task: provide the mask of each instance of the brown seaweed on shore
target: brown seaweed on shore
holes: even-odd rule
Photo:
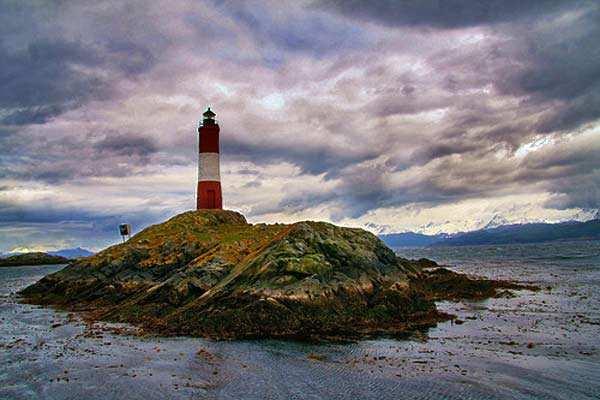
[[[507,290],[526,290],[537,291],[541,289],[535,285],[515,283],[510,281],[494,280],[468,276],[436,265],[435,267],[423,270],[419,276],[419,278],[414,280],[413,284],[421,289],[428,299],[435,301],[448,300],[452,301],[467,300],[481,300],[505,295]]]

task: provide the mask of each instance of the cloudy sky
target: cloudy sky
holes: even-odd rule
[[[81,245],[96,250],[119,240],[116,227],[119,222],[131,222],[135,231],[195,206],[197,124],[207,104],[215,110],[220,123],[224,206],[244,213],[251,222],[287,222],[314,218],[384,233],[411,230],[432,233],[478,229],[495,216],[510,222],[588,219],[600,205],[600,5],[597,1],[521,0],[395,0],[133,1],[83,1],[0,0],[0,252],[17,248],[54,249]]]

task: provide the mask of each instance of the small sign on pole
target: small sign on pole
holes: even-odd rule
[[[131,234],[131,225],[126,223],[124,223],[119,225],[119,231],[122,237],[124,243],[126,239],[126,236],[128,240],[129,239]]]

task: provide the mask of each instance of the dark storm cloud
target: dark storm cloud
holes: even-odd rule
[[[111,80],[120,74],[135,75],[146,71],[152,64],[154,59],[148,50],[138,45],[125,42],[114,43],[110,42],[104,46],[55,39],[57,40],[35,40],[24,49],[11,51],[0,45],[0,58],[4,60],[0,65],[0,109],[4,109],[7,114],[0,122],[7,125],[42,124],[50,118],[77,107],[92,99],[106,99],[110,94]],[[108,71],[112,72],[107,76]]]
[[[412,154],[411,161],[422,164],[449,156],[460,155],[459,162],[444,161],[437,165],[429,178],[424,178],[416,191],[420,196],[389,196],[391,204],[404,204],[416,201],[439,201],[491,195],[499,190],[522,185],[541,185],[559,196],[551,204],[566,208],[571,207],[594,208],[599,205],[597,172],[600,168],[600,159],[580,149],[570,157],[558,161],[550,154],[543,153],[547,160],[538,160],[540,168],[529,160],[516,168],[495,168],[494,153],[504,148],[513,152],[539,134],[568,133],[600,119],[600,48],[596,45],[600,40],[600,10],[596,2],[569,2],[559,7],[565,14],[556,13],[557,8],[542,9],[527,13],[520,19],[508,20],[494,28],[507,39],[494,44],[480,46],[475,53],[451,50],[433,55],[430,61],[437,71],[452,71],[446,79],[445,89],[454,93],[454,97],[417,99],[409,100],[397,97],[378,101],[381,105],[376,108],[385,115],[398,115],[436,108],[440,105],[449,106],[445,127],[436,135],[442,142],[424,143]],[[485,97],[466,99],[457,90],[476,89],[491,84],[500,96],[521,96],[519,108],[502,111],[488,105]],[[465,168],[473,157],[490,160],[478,165],[480,169],[475,172]],[[435,19],[432,24],[440,28],[458,27],[454,18],[447,24]],[[408,24],[399,18],[393,25],[400,26]],[[428,21],[418,20],[424,25]]]
[[[117,65],[119,70],[123,72],[128,76],[135,76],[145,72],[154,65],[156,59],[152,52],[148,48],[143,45],[122,40],[117,40],[115,41],[108,41],[106,45],[106,53],[105,57],[109,58],[111,63]]]
[[[238,23],[248,28],[248,32],[254,36],[259,46],[264,47],[274,52],[272,57],[283,57],[287,51],[294,52],[305,52],[315,56],[321,56],[347,49],[355,49],[363,46],[368,40],[368,33],[354,24],[338,22],[318,13],[299,18],[297,14],[286,13],[285,8],[269,7],[254,1],[241,2],[237,1],[217,2],[217,6],[227,14],[232,16]]]
[[[543,102],[555,101],[559,102],[554,112],[538,122],[537,129],[541,132],[547,133],[552,131],[573,129],[584,123],[597,119],[600,114],[600,48],[597,44],[600,40],[600,8],[596,5],[580,11],[584,14],[575,18],[558,32],[553,29],[547,29],[537,32],[530,33],[525,38],[522,50],[526,55],[524,67],[518,68],[503,79],[498,80],[497,87],[504,93],[529,95],[532,101]]]
[[[25,223],[59,223],[63,221],[74,220],[84,221],[89,220],[92,216],[88,211],[77,209],[61,209],[55,205],[44,202],[41,204],[29,204],[25,205],[19,204],[15,201],[0,201],[0,223],[9,223],[12,221],[19,221]],[[5,186],[0,192],[14,189],[14,187]]]
[[[0,211],[2,214],[0,221],[0,225],[5,225],[17,220],[21,223],[26,224],[46,224],[58,227],[61,225],[68,227],[69,222],[78,222],[85,223],[97,233],[106,234],[116,238],[118,224],[124,220],[128,221],[138,228],[142,226],[146,226],[150,223],[157,222],[156,215],[149,214],[139,210],[127,213],[101,216],[96,213],[77,211],[79,210],[69,210],[57,207],[46,208],[14,208],[10,206],[0,204]]]
[[[554,195],[545,205],[553,208],[564,209],[572,208],[597,209],[600,204],[600,162],[597,155],[600,151],[600,141],[591,135],[586,138],[577,138],[559,145],[548,147],[526,155],[522,159],[496,160],[492,149],[484,147],[477,152],[472,152],[468,149],[432,145],[421,150],[425,152],[438,151],[437,155],[416,153],[412,155],[413,161],[409,164],[418,169],[412,173],[404,167],[396,171],[389,163],[366,163],[346,168],[338,175],[339,183],[329,191],[313,193],[295,192],[288,195],[276,206],[296,211],[312,207],[316,204],[332,202],[341,207],[331,216],[340,219],[347,217],[359,217],[370,211],[380,208],[419,203],[421,207],[431,207],[469,199],[491,198],[508,193],[517,193],[537,187],[543,189]],[[399,182],[394,182],[394,173],[409,173],[412,178]],[[419,163],[420,157],[437,161]]]
[[[158,148],[156,144],[152,139],[145,137],[131,135],[117,134],[113,134],[94,144],[94,148],[98,153],[113,155],[127,155],[148,156],[158,151]]]
[[[151,224],[159,222],[172,215],[173,210],[152,211],[141,208],[131,209],[123,212],[101,213],[94,211],[70,207],[65,207],[49,201],[43,201],[31,204],[19,204],[15,202],[0,201],[0,240],[1,249],[5,251],[17,246],[26,246],[33,243],[51,244],[58,242],[63,248],[68,247],[80,246],[91,248],[98,246],[104,247],[119,240],[118,225],[126,221],[132,225],[133,231],[137,232]],[[4,190],[11,188],[1,188],[0,193]]]
[[[591,172],[587,175],[566,178],[556,181],[554,187],[556,195],[546,203],[546,206],[558,209],[567,209],[575,207],[586,209],[595,210],[600,209],[600,204],[598,200],[600,197],[600,174],[597,170]]]
[[[410,159],[411,163],[416,163],[421,164],[426,163],[432,160],[455,154],[460,154],[473,151],[478,148],[477,144],[459,141],[449,141],[444,143],[444,142],[427,145],[422,147],[413,153],[412,154]]]
[[[576,0],[537,0],[533,1],[511,0],[491,0],[483,1],[461,0],[324,0],[315,1],[315,5],[340,12],[346,15],[371,20],[393,26],[418,26],[440,28],[445,29],[467,27],[514,21],[532,15],[537,15],[558,9],[566,5],[580,2]]]
[[[134,77],[145,72],[155,64],[156,58],[150,49],[158,40],[146,43],[134,40],[134,34],[118,36],[119,16],[113,15],[109,24],[102,13],[119,13],[118,7],[93,8],[98,6],[96,2],[79,2],[80,12],[73,12],[74,7],[68,2],[39,2],[23,0],[3,2],[0,6],[0,105],[0,123],[7,125],[43,124],[50,119],[70,110],[75,109],[93,99],[106,99],[111,96],[114,83],[123,78]],[[68,33],[72,25],[78,32],[74,34]],[[94,29],[100,29],[101,35],[94,35]],[[82,24],[78,30],[76,24]]]
[[[0,107],[9,114],[0,121],[5,124],[23,125],[31,123],[42,124],[49,118],[75,107],[90,98],[106,96],[108,87],[106,82],[91,74],[79,72],[73,66],[90,67],[99,64],[98,57],[94,52],[78,43],[59,41],[37,41],[32,43],[24,50],[13,52],[0,45],[0,57],[3,61],[0,65]]]
[[[154,139],[130,133],[106,132],[98,132],[86,133],[80,132],[79,136],[60,137],[56,139],[40,137],[25,138],[23,133],[8,137],[4,140],[0,139],[0,144],[6,152],[3,156],[0,172],[1,178],[35,180],[54,184],[68,182],[73,179],[89,177],[121,177],[131,175],[131,167],[148,165],[159,150]]]
[[[291,163],[299,167],[303,173],[316,174],[327,173],[330,178],[338,175],[340,169],[351,164],[375,157],[375,152],[366,151],[362,153],[347,154],[344,150],[333,147],[302,147],[286,146],[285,144],[260,142],[256,143],[250,142],[243,142],[224,137],[221,150],[226,160],[250,161],[257,165],[265,165],[282,162]]]
[[[333,0],[317,2],[324,7],[353,17],[366,18],[395,27],[424,26],[446,29],[487,25],[501,23],[496,29],[506,35],[515,37],[500,48],[491,49],[489,54],[479,54],[473,60],[457,59],[438,64],[448,70],[452,68],[463,68],[471,63],[474,70],[484,74],[477,78],[485,77],[485,73],[490,67],[482,64],[481,55],[486,55],[485,63],[496,63],[494,75],[489,77],[500,92],[506,94],[531,96],[530,101],[541,103],[557,100],[561,102],[554,112],[540,120],[535,129],[544,133],[575,128],[579,125],[598,118],[600,107],[600,47],[596,45],[600,40],[600,11],[597,3],[590,1],[560,1],[556,0],[540,1],[496,1],[476,2],[468,0],[432,1],[339,1]],[[379,108],[383,113],[406,112],[414,111],[415,104],[406,103],[402,109],[391,105]],[[466,82],[449,74],[446,86],[451,89]],[[559,12],[575,14],[564,17],[573,19],[562,26],[551,18],[560,18]],[[538,27],[537,23],[548,26]]]
[[[51,118],[61,114],[65,109],[63,105],[48,105],[50,106],[41,105],[23,109],[21,110],[14,111],[0,121],[8,125],[14,125],[18,126],[30,124],[42,124]]]

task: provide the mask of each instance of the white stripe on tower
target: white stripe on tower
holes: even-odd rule
[[[206,153],[203,152],[199,153],[198,174],[198,181],[220,181],[219,153]]]

